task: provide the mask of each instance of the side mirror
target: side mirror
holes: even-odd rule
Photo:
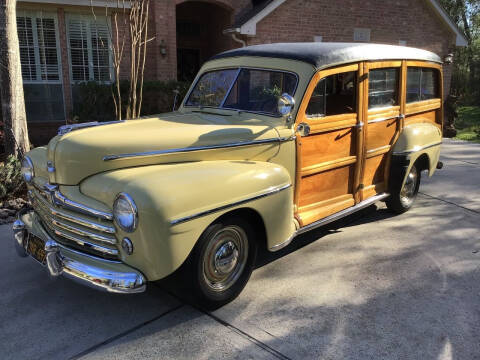
[[[280,96],[278,100],[277,107],[278,112],[280,115],[285,117],[291,115],[295,105],[295,99],[290,95],[286,93],[285,93]]]

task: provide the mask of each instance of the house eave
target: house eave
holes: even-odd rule
[[[121,1],[118,7],[116,1],[100,0],[18,0],[17,3],[28,3],[43,4],[58,5],[81,6],[111,8],[124,8],[128,9],[132,7],[128,1],[124,5]]]

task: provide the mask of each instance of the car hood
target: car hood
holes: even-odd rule
[[[83,179],[97,173],[127,167],[166,163],[208,160],[247,160],[267,160],[275,154],[279,146],[278,142],[264,142],[259,140],[278,139],[279,135],[275,128],[249,114],[237,114],[229,115],[199,112],[172,113],[72,131],[64,135],[55,137],[50,143],[48,149],[48,159],[53,163],[55,170],[50,176],[50,182],[66,185],[76,185]],[[223,147],[223,145],[235,144],[256,141],[256,146]]]

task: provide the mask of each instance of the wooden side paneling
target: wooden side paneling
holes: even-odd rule
[[[302,139],[302,170],[307,167],[329,161],[355,155],[355,142],[353,138],[354,132],[352,128],[348,128],[309,136]]]
[[[334,169],[302,178],[302,186],[300,192],[299,210],[301,211],[302,207],[320,202],[346,194],[352,193],[353,168],[350,166],[346,166]]]
[[[430,100],[426,100],[418,102],[406,104],[406,115],[411,115],[419,113],[428,111],[437,110],[441,108],[441,99],[432,99]]]
[[[425,123],[429,123],[441,128],[441,125],[436,122],[438,110],[432,110],[434,111],[429,111],[412,115],[406,117],[405,122],[405,126],[412,125],[410,124]]]
[[[386,145],[390,145],[395,136],[395,135],[398,130],[398,121],[395,117],[395,119],[386,120],[386,121],[372,123],[368,124],[369,129],[367,137],[366,144],[367,153],[371,150],[377,149]]]

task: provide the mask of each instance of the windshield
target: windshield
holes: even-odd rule
[[[246,111],[266,113],[274,115],[278,115],[277,106],[278,99],[283,93],[287,93],[293,97],[297,84],[297,79],[296,75],[285,72],[269,70],[245,69],[227,69],[208,72],[202,75],[195,85],[190,95],[185,104],[187,106],[225,108]]]

